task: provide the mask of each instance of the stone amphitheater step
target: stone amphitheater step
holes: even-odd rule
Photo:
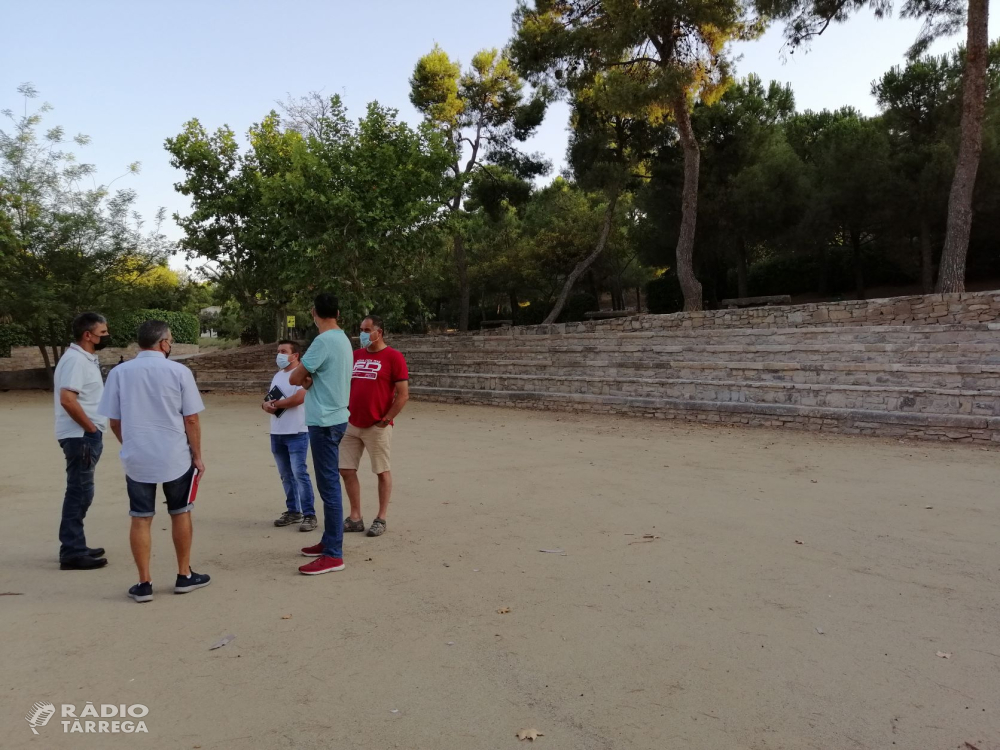
[[[923,414],[786,404],[681,400],[677,399],[521,391],[484,391],[416,386],[411,390],[418,398],[441,402],[521,407],[536,410],[551,409],[641,415],[717,423],[791,427],[821,431],[827,430],[843,434],[865,434],[889,437],[906,437],[994,444],[1000,437],[1000,418],[968,415]]]
[[[262,395],[268,392],[271,380],[270,376],[265,379],[217,379],[213,380],[197,378],[198,389],[202,392],[241,393],[257,393]]]
[[[783,362],[689,362],[679,361],[667,363],[639,361],[620,362],[593,361],[586,364],[560,365],[528,360],[500,359],[479,359],[457,362],[442,359],[416,358],[410,361],[411,371],[432,374],[436,373],[514,375],[584,376],[594,374],[610,377],[728,380],[844,385],[887,385],[967,389],[1000,389],[1000,365],[940,365],[918,364],[817,362],[809,363]]]
[[[731,403],[784,404],[803,406],[868,410],[875,411],[974,415],[988,417],[1000,417],[1000,391],[967,390],[882,386],[829,385],[759,382],[674,379],[668,380],[594,376],[568,377],[541,375],[518,376],[482,374],[428,374],[411,372],[413,388],[451,389],[467,391],[528,392],[536,393],[648,398],[673,400]]]
[[[1000,343],[920,344],[864,344],[846,343],[742,346],[733,344],[676,346],[658,345],[645,346],[613,340],[580,345],[553,342],[496,351],[496,355],[508,359],[547,361],[556,364],[574,364],[584,361],[609,361],[615,363],[625,361],[751,361],[755,362],[776,361],[815,362],[831,361],[850,362],[895,362],[913,364],[967,364],[990,365],[1000,364]],[[402,350],[410,363],[418,363],[424,357],[459,362],[490,357],[490,351],[471,348],[437,347],[423,350]]]
[[[675,343],[684,345],[730,343],[742,345],[765,344],[777,345],[839,341],[859,343],[981,343],[1000,342],[1000,325],[992,323],[961,325],[913,326],[816,327],[812,328],[738,329],[681,329],[616,333],[600,332],[553,334],[455,334],[448,336],[405,336],[396,338],[394,345],[402,350],[411,351],[442,346],[459,346],[506,350],[516,346],[556,342],[580,344],[596,341],[618,340],[631,343],[640,342]]]

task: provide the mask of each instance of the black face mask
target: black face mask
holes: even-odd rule
[[[98,343],[94,344],[95,350],[99,351],[105,348],[110,345],[112,337],[109,333],[100,337]]]

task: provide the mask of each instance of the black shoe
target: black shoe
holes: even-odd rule
[[[151,582],[141,582],[129,588],[128,595],[137,602],[142,603],[153,601],[153,591]]]
[[[186,593],[209,585],[211,580],[209,575],[205,574],[198,574],[191,569],[189,577],[178,575],[177,577],[174,591],[178,594]]]
[[[60,560],[60,570],[88,570],[101,568],[107,565],[107,559],[103,558],[97,558],[86,555]]]
[[[105,548],[87,548],[86,556],[87,555],[94,558],[99,558],[105,556]]]

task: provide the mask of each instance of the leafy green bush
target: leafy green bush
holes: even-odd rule
[[[112,339],[111,345],[115,347],[125,347],[136,341],[139,326],[144,322],[151,319],[162,320],[169,325],[175,342],[185,344],[197,344],[200,334],[200,324],[197,314],[150,309],[125,312],[109,316],[108,323]]]
[[[0,324],[0,357],[11,357],[11,347],[31,346],[33,344],[28,337],[26,331],[20,326],[16,324]]]

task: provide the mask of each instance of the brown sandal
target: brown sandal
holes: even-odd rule
[[[343,532],[347,533],[354,532],[365,532],[365,525],[363,519],[360,519],[356,521],[349,518],[344,520]]]

